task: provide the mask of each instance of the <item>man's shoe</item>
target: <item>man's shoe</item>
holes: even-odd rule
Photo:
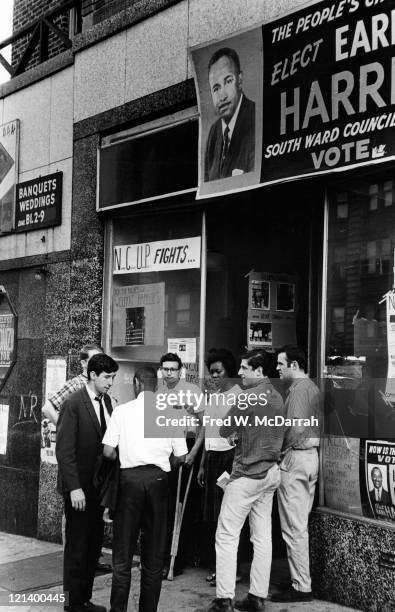
[[[265,607],[264,598],[259,597],[249,593],[241,600],[236,600],[234,605],[235,605],[236,610],[245,611],[247,612],[264,611]]]
[[[84,611],[87,612],[107,612],[107,611],[106,607],[102,605],[96,604],[90,601],[89,601],[84,604]]]
[[[307,592],[298,591],[292,587],[284,591],[277,594],[272,594],[271,601],[276,602],[308,602],[312,601],[313,597],[311,591]]]
[[[215,598],[205,612],[234,612],[234,607],[231,599],[227,598]]]

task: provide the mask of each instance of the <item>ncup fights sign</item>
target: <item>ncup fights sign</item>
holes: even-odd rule
[[[151,272],[200,268],[201,240],[200,236],[181,239],[159,241],[136,244],[114,246],[113,274],[126,274],[144,272]]]
[[[335,2],[321,2],[264,27],[264,114],[262,172],[262,182],[336,170],[346,167],[384,160],[395,156],[395,2],[391,0],[342,0]]]

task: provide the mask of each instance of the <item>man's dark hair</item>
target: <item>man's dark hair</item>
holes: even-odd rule
[[[236,377],[237,371],[237,367],[235,358],[233,354],[229,350],[222,348],[218,349],[214,348],[210,350],[206,359],[206,365],[208,370],[212,364],[216,362],[221,362],[225,370],[228,377],[232,378]]]
[[[99,345],[95,343],[88,343],[83,346],[80,350],[80,360],[82,361],[88,359],[89,355],[89,352],[93,350],[97,350],[101,352],[102,353],[104,352],[102,347]]]
[[[237,74],[241,73],[240,61],[239,57],[237,53],[234,49],[228,47],[224,47],[217,50],[212,56],[209,62],[208,67],[208,72],[210,72],[212,65],[216,63],[221,57],[227,57],[233,61]]]
[[[157,386],[157,373],[152,367],[146,366],[138,369],[135,373],[133,379],[134,385],[137,381],[143,385],[145,391],[155,391]]]
[[[261,366],[263,375],[268,376],[270,372],[271,366],[271,360],[268,353],[263,349],[255,349],[248,351],[241,355],[241,359],[245,359],[250,366],[255,370]]]
[[[307,373],[307,357],[305,351],[301,348],[295,345],[285,345],[279,350],[277,354],[284,352],[286,355],[288,367],[295,360],[298,364],[300,369]]]
[[[182,362],[180,358],[177,354],[173,353],[167,353],[161,357],[160,360],[160,366],[162,366],[164,362],[177,362],[180,370],[182,367]]]
[[[111,373],[117,372],[118,368],[118,364],[109,356],[103,353],[99,353],[94,355],[90,358],[88,363],[87,372],[88,380],[90,380],[90,373],[93,371],[99,376],[102,372]]]

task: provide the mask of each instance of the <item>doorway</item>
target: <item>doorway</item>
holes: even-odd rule
[[[205,354],[213,348],[231,349],[239,364],[239,356],[244,350],[261,346],[272,354],[272,370],[270,375],[275,385],[278,380],[275,350],[288,343],[301,345],[309,354],[309,372],[311,377],[317,376],[317,363],[321,298],[324,189],[308,181],[243,192],[211,203],[206,210],[207,244],[207,284]],[[285,545],[282,538],[276,500],[273,509],[273,583],[286,582],[289,576]],[[277,336],[283,340],[276,344],[275,325],[285,326]],[[256,314],[256,320],[250,320]]]

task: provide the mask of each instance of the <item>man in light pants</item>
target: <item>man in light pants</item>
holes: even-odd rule
[[[311,425],[294,425],[286,429],[283,449],[285,454],[281,467],[281,482],[277,495],[282,534],[287,546],[287,553],[292,583],[287,589],[276,595],[272,595],[272,601],[288,602],[295,601],[312,601],[312,596],[309,557],[308,517],[312,507],[318,474],[319,419],[320,411],[320,391],[307,374],[307,360],[304,351],[298,347],[287,345],[279,351],[277,361],[277,369],[281,379],[289,384],[285,405],[287,418],[310,420]],[[313,417],[318,422],[313,424]]]
[[[280,482],[279,458],[283,440],[283,427],[274,425],[271,420],[278,416],[283,416],[283,402],[280,395],[271,384],[267,376],[270,366],[270,358],[264,350],[252,350],[242,356],[239,373],[243,385],[247,392],[238,394],[237,405],[231,408],[226,417],[230,417],[230,424],[222,425],[219,432],[223,438],[235,433],[238,439],[230,481],[226,486],[221,508],[216,535],[216,597],[205,612],[231,612],[235,609],[243,611],[264,611],[264,601],[268,593],[272,554],[271,531],[271,518],[273,495]],[[249,592],[245,598],[234,603],[237,553],[240,532],[247,516],[249,516],[251,539],[255,551],[251,567]],[[265,415],[268,420],[265,425],[262,420]]]

